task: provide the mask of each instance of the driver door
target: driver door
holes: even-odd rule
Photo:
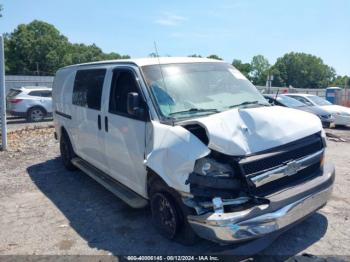
[[[127,99],[128,93],[133,92],[137,93],[142,97],[135,73],[131,68],[118,68],[113,70],[112,79],[109,91],[109,102],[107,106],[104,119],[106,128],[105,137],[105,148],[109,173],[114,178],[134,191],[142,195],[145,193],[145,187],[147,172],[144,164],[145,154],[145,143],[146,121],[133,115],[129,115],[127,111]]]

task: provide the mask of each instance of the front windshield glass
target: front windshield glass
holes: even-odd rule
[[[320,97],[316,96],[308,96],[309,99],[317,105],[321,106],[330,105],[331,105],[331,103],[324,99]]]
[[[277,101],[288,107],[296,108],[297,107],[302,107],[306,106],[305,104],[293,98],[287,96],[281,95],[280,94],[277,98]]]
[[[246,107],[264,105],[269,105],[268,103],[252,84],[236,69],[229,64],[212,62],[214,63],[195,63],[173,64],[144,66],[142,69],[147,83],[157,102],[159,108],[163,116],[169,118],[187,118],[219,112],[235,107]]]

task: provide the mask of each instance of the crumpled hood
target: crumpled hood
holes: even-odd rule
[[[234,109],[204,117],[184,121],[181,125],[192,124],[199,124],[205,128],[209,137],[209,148],[228,155],[240,156],[254,153],[282,145],[305,137],[321,131],[322,127],[321,123],[318,117],[312,114],[298,110],[279,106],[273,106],[269,107],[262,107],[242,109]]]

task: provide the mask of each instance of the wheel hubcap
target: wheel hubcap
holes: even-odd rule
[[[37,121],[42,120],[44,115],[42,111],[38,109],[36,109],[32,111],[31,114],[31,118],[35,121]]]
[[[177,223],[176,214],[174,209],[172,205],[166,197],[161,194],[158,194],[156,200],[157,207],[155,217],[156,215],[156,223],[157,221],[159,227],[167,233],[168,237],[172,238],[175,234],[177,229]]]

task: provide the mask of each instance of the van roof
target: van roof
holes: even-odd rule
[[[106,64],[118,64],[122,63],[129,64],[131,63],[141,67],[141,66],[152,65],[164,64],[183,63],[188,63],[209,62],[219,62],[223,63],[224,61],[212,59],[205,58],[189,57],[150,57],[148,58],[124,59],[114,60],[109,60],[94,62],[79,64],[68,66],[64,68],[66,68],[78,66],[93,65]]]

